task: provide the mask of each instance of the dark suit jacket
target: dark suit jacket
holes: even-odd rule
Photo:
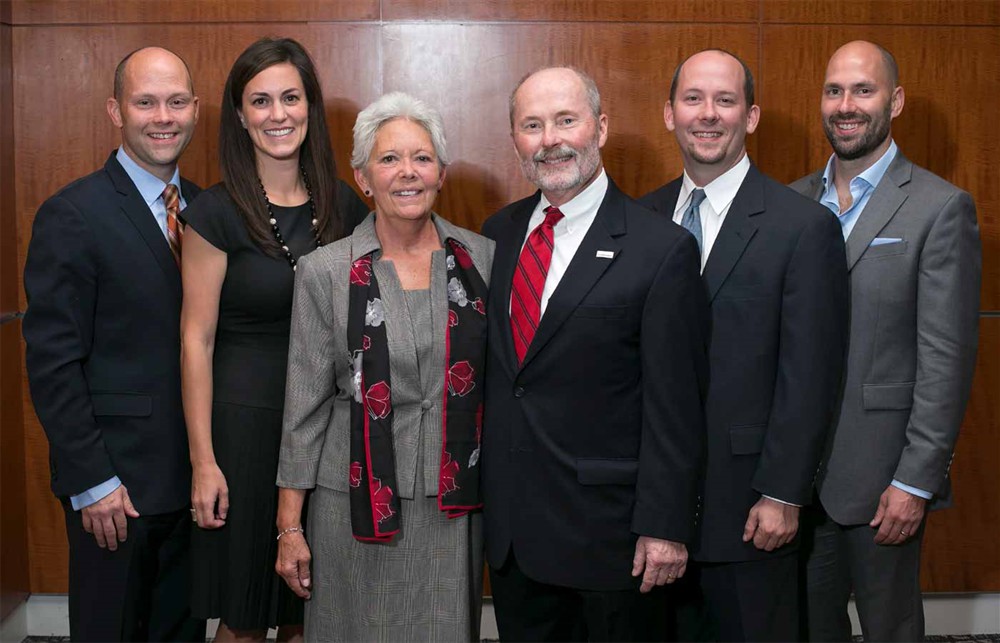
[[[769,554],[741,541],[748,512],[762,494],[799,505],[811,502],[813,480],[832,414],[843,365],[847,317],[847,281],[843,237],[837,219],[828,210],[767,177],[752,165],[732,204],[702,272],[711,307],[710,382],[705,411],[708,435],[708,451],[700,539],[693,556],[698,560],[718,562],[752,560],[794,551],[794,543]],[[680,178],[640,199],[642,203],[672,218],[681,186]]]
[[[847,266],[850,274],[851,324],[847,369],[837,421],[816,480],[820,499],[827,513],[840,524],[865,524],[873,518],[881,494],[893,479],[935,494],[931,509],[951,505],[949,469],[971,388],[976,359],[981,265],[981,249],[975,207],[970,195],[908,160],[899,151],[859,218],[847,241]],[[819,198],[823,189],[821,170],[796,182],[792,187],[811,198]],[[871,245],[876,238],[889,242]]]
[[[189,504],[190,468],[180,389],[179,326],[181,299],[181,276],[165,237],[133,183],[112,153],[104,168],[67,186],[42,205],[35,218],[23,277],[29,306],[23,322],[28,377],[34,407],[49,440],[52,487],[58,497],[74,496],[116,475],[126,487],[137,510],[144,515],[175,511]],[[181,192],[189,204],[200,189],[184,179]]]
[[[489,307],[489,332],[483,455],[483,478],[488,562],[496,568],[503,564],[512,546],[522,572],[540,582],[591,590],[620,590],[638,586],[630,574],[637,534],[685,542],[692,539],[704,436],[701,402],[707,367],[705,349],[707,307],[698,276],[697,245],[683,229],[643,208],[610,184],[598,214],[551,298],[522,365],[518,367],[512,341],[509,313],[512,277],[539,193],[503,208],[485,223],[483,233],[497,242]],[[596,257],[600,250],[614,252],[614,259]]]

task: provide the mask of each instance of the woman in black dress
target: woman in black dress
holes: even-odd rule
[[[222,182],[204,191],[183,213],[187,224],[183,237],[182,384],[192,466],[192,514],[198,526],[192,537],[193,590],[192,613],[201,618],[221,618],[216,640],[264,640],[268,627],[279,627],[279,641],[301,637],[303,606],[273,571],[276,554],[276,470],[280,442],[294,270],[299,257],[342,236],[346,225],[362,219],[368,210],[350,188],[337,180],[318,79],[308,53],[292,39],[261,39],[245,50],[237,59],[227,80],[222,101],[219,150]]]

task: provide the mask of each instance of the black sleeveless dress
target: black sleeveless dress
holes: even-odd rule
[[[192,528],[192,614],[200,618],[219,618],[232,629],[254,629],[303,623],[303,603],[274,571],[277,550],[275,521],[277,504],[276,471],[281,434],[294,273],[286,259],[267,256],[253,241],[222,183],[203,191],[181,214],[189,227],[227,255],[227,270],[221,292],[213,361],[212,441],[216,460],[227,481],[230,503],[225,527],[213,530]],[[294,257],[299,257],[315,248],[309,203],[294,207],[271,206],[280,230]],[[345,226],[351,230],[369,211],[349,187],[340,182],[338,204]]]

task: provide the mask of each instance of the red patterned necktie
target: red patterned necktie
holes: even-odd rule
[[[180,201],[177,187],[173,184],[167,184],[162,194],[167,216],[167,236],[170,248],[179,266],[180,264],[181,244],[183,231],[178,219],[178,215],[180,210]]]
[[[519,365],[524,358],[537,329],[541,312],[541,298],[553,251],[553,228],[564,216],[557,207],[551,206],[545,208],[545,220],[531,231],[521,252],[512,282],[512,290],[510,308],[511,325],[515,348]]]

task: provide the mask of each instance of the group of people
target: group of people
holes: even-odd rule
[[[450,162],[443,122],[435,108],[403,92],[387,93],[359,112],[350,166],[372,209],[337,176],[317,73],[307,52],[292,38],[264,38],[236,59],[223,90],[219,128],[220,183],[203,191],[180,176],[177,165],[197,123],[199,105],[186,63],[169,50],[147,46],[121,60],[107,110],[123,141],[102,169],[65,187],[37,211],[25,267],[27,368],[34,407],[50,441],[52,488],[63,504],[70,550],[70,624],[72,640],[205,640],[205,618],[220,618],[217,640],[262,640],[273,626],[283,640],[478,640],[485,558],[501,640],[850,640],[847,600],[854,592],[865,640],[918,640],[923,634],[918,558],[927,509],[949,503],[948,469],[971,384],[977,344],[980,249],[975,209],[970,195],[905,159],[890,134],[905,98],[893,55],[873,42],[848,42],[830,58],[819,104],[832,154],[825,167],[787,188],[758,171],[744,145],[760,119],[751,71],[735,55],[712,48],[678,64],[663,112],[685,164],[682,176],[635,201],[605,173],[601,156],[611,124],[594,80],[576,67],[547,67],[526,75],[510,95],[510,134],[523,174],[539,190],[490,216],[480,234],[455,226],[432,210]]]

